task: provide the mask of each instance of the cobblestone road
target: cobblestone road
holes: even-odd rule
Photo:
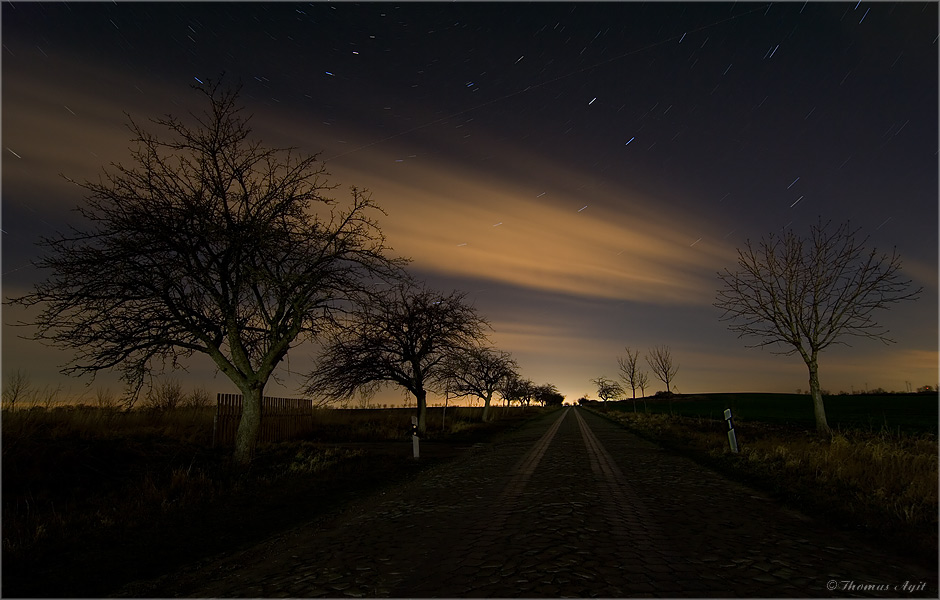
[[[166,593],[203,597],[622,597],[627,596],[698,597],[937,597],[937,571],[918,567],[784,507],[765,496],[635,436],[615,424],[582,409],[568,408],[546,415],[455,460],[429,469],[413,480],[355,504],[332,522],[303,527],[193,572],[182,573]]]

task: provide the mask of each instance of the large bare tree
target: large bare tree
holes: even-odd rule
[[[418,412],[418,430],[421,435],[426,431],[427,391],[445,392],[445,378],[442,366],[448,356],[465,352],[484,341],[487,323],[465,299],[465,293],[455,291],[445,295],[423,288],[410,281],[392,287],[383,295],[355,312],[324,349],[319,366],[308,376],[307,393],[330,401],[341,400],[358,392],[370,395],[384,385],[393,384],[401,386],[416,398]]]
[[[755,245],[748,241],[744,249],[739,249],[736,271],[727,270],[717,273],[724,286],[718,290],[715,306],[723,311],[721,319],[729,322],[729,328],[741,336],[752,336],[760,339],[752,348],[778,344],[790,347],[780,353],[788,355],[799,353],[808,368],[810,392],[813,400],[817,431],[829,432],[818,375],[818,354],[832,344],[847,344],[842,338],[849,336],[868,338],[890,343],[887,330],[873,320],[873,313],[894,303],[916,298],[922,289],[912,289],[911,281],[900,277],[901,262],[897,252],[885,253],[866,248],[868,237],[846,222],[835,227],[821,221],[811,227],[809,238],[802,238],[789,229],[781,236],[770,234]]]
[[[67,373],[95,373],[103,369],[119,369],[134,398],[154,368],[182,366],[180,361],[196,353],[207,354],[243,394],[243,411],[236,438],[235,459],[241,464],[250,461],[260,429],[261,405],[265,385],[294,342],[315,335],[336,310],[348,305],[372,278],[395,276],[401,266],[385,258],[384,238],[373,217],[378,210],[367,193],[353,188],[351,203],[341,208],[324,194],[331,190],[317,156],[304,156],[291,149],[268,148],[251,138],[249,118],[238,104],[238,91],[215,83],[198,88],[209,108],[185,122],[172,116],[150,121],[163,133],[154,134],[130,119],[128,127],[134,136],[130,166],[115,164],[95,182],[76,183],[89,194],[77,211],[84,222],[41,242],[48,251],[36,265],[48,275],[31,294],[12,300],[27,306],[40,305],[35,337],[75,351],[74,358],[63,370]]]
[[[656,377],[662,381],[667,387],[667,393],[671,393],[671,385],[678,371],[678,365],[674,365],[671,350],[667,345],[653,347],[649,349],[647,354],[646,359]]]
[[[442,375],[447,393],[453,397],[463,397],[472,396],[481,398],[484,403],[482,419],[485,422],[489,420],[490,406],[494,394],[504,388],[505,382],[517,372],[518,366],[509,353],[489,347],[477,346],[464,351],[450,354],[442,364]]]

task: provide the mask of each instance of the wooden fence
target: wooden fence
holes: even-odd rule
[[[286,441],[311,430],[313,425],[313,401],[308,399],[299,399],[264,397],[262,401],[260,443]],[[213,446],[234,445],[236,434],[242,411],[242,395],[218,393],[217,398],[217,410],[213,423]]]

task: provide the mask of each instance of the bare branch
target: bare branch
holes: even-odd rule
[[[756,250],[750,241],[738,252],[737,271],[725,270],[717,274],[724,286],[717,291],[715,306],[723,311],[720,318],[740,337],[757,338],[756,346],[783,345],[783,354],[799,353],[809,369],[811,394],[816,408],[817,427],[822,431],[828,431],[818,379],[817,353],[833,344],[847,344],[845,337],[862,337],[889,343],[888,331],[874,320],[873,313],[894,303],[918,298],[922,288],[912,289],[912,282],[901,277],[901,260],[895,249],[889,254],[866,248],[868,240],[847,222],[834,227],[821,221],[812,227],[808,239],[800,238],[790,229],[781,238],[771,235],[761,241]]]
[[[671,382],[673,381],[678,370],[678,365],[673,365],[673,361],[671,351],[668,346],[658,346],[649,349],[646,359],[656,377],[662,381],[667,387],[667,392],[671,392]]]
[[[623,389],[620,384],[603,376],[602,376],[595,379],[591,380],[597,387],[598,397],[605,402],[609,400],[619,398],[623,393]]]
[[[626,353],[626,357],[618,357],[618,363],[621,379],[625,384],[631,388],[634,399],[636,396],[636,389],[639,387],[645,387],[646,383],[645,379],[646,374],[638,369],[639,350],[632,351],[629,347],[625,349]]]
[[[348,322],[336,331],[333,340],[325,350],[319,367],[310,374],[306,387],[307,393],[331,401],[342,400],[359,391],[373,391],[379,386],[390,384],[401,386],[417,398],[419,410],[419,430],[423,431],[423,413],[427,390],[443,392],[449,380],[444,360],[469,352],[485,340],[484,330],[488,325],[465,300],[465,294],[456,291],[444,296],[407,281],[375,297],[349,316]]]
[[[715,306],[723,311],[721,319],[729,322],[729,328],[740,335],[759,338],[755,346],[781,344],[789,347],[784,353],[805,352],[810,355],[840,341],[843,336],[867,337],[889,343],[888,332],[874,321],[872,313],[893,303],[916,298],[922,289],[910,290],[911,282],[900,277],[901,261],[896,251],[887,254],[865,249],[867,238],[859,239],[859,231],[845,223],[832,230],[827,223],[813,226],[809,240],[804,240],[787,230],[782,239],[771,235],[761,241],[756,251],[749,240],[744,250],[738,250],[738,267],[736,271],[725,270],[718,275],[724,286],[718,290]]]

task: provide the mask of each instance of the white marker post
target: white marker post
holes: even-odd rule
[[[732,420],[732,414],[730,409],[726,409],[724,412],[724,417],[727,422],[729,427],[728,436],[730,447],[732,452],[737,453],[738,451],[738,446]]]
[[[415,415],[411,417],[412,431],[413,457],[416,459],[419,458],[419,439],[417,433],[417,427],[418,419]]]

